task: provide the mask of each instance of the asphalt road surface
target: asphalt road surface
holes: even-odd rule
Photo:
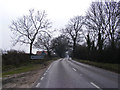
[[[118,81],[118,74],[108,71],[103,69],[97,68],[96,67],[81,63],[75,61],[67,58],[63,58],[53,62],[42,76],[38,81],[35,86],[37,88],[95,88],[101,90],[104,88],[119,88]]]

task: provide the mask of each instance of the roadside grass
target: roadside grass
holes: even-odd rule
[[[4,78],[6,76],[9,75],[16,74],[29,71],[34,70],[40,68],[41,68],[41,64],[35,65],[37,64],[27,64],[29,65],[18,67],[20,68],[16,68],[7,72],[3,72],[2,74]]]
[[[86,60],[81,60],[75,59],[76,61],[87,64],[95,66],[101,68],[112,71],[118,73],[120,73],[120,64],[116,64],[106,63],[97,62]]]
[[[52,62],[58,58],[55,58],[51,60],[43,60],[45,61],[41,60],[31,60],[28,64],[22,65],[18,67],[10,66],[11,68],[9,70],[2,72],[2,77],[6,77],[10,75],[17,74],[30,71],[37,70],[44,68],[50,64]],[[6,65],[5,69],[7,67]]]
[[[2,67],[0,65],[0,78],[2,78]]]

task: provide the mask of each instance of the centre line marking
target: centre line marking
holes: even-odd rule
[[[42,81],[44,77],[42,77],[41,79]]]
[[[100,90],[103,90],[101,88],[92,82],[90,82],[91,84]]]
[[[75,68],[71,68],[75,71],[77,70]]]
[[[39,87],[40,83],[39,83],[35,86],[38,87]]]

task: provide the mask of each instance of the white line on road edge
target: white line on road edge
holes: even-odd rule
[[[47,73],[51,66],[49,66],[50,67],[46,70],[46,74]]]
[[[92,82],[90,82],[91,84],[100,90],[103,90],[101,88]]]
[[[47,69],[49,70],[51,66],[50,64],[50,67]]]
[[[46,74],[48,71],[49,70],[46,70]]]
[[[44,73],[44,77],[46,74],[47,73]]]
[[[39,87],[40,83],[39,83],[35,86],[38,87]]]
[[[71,68],[75,71],[77,70],[75,68]]]
[[[44,77],[42,77],[41,79],[42,81]]]
[[[51,64],[47,70],[47,71],[51,68]]]

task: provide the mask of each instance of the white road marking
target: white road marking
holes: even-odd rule
[[[48,67],[47,71],[47,73],[49,69]]]
[[[75,68],[71,68],[75,71],[77,70]]]
[[[47,71],[51,68],[51,64],[47,70]]]
[[[90,82],[92,85],[100,90],[103,90],[101,88],[92,82]]]
[[[39,87],[40,83],[39,83],[35,86],[38,87]]]
[[[50,68],[51,64],[48,69],[46,70],[46,74]]]
[[[42,81],[44,77],[41,77],[41,79]]]
[[[50,68],[49,66],[48,71]]]
[[[46,75],[46,73],[43,74]]]

